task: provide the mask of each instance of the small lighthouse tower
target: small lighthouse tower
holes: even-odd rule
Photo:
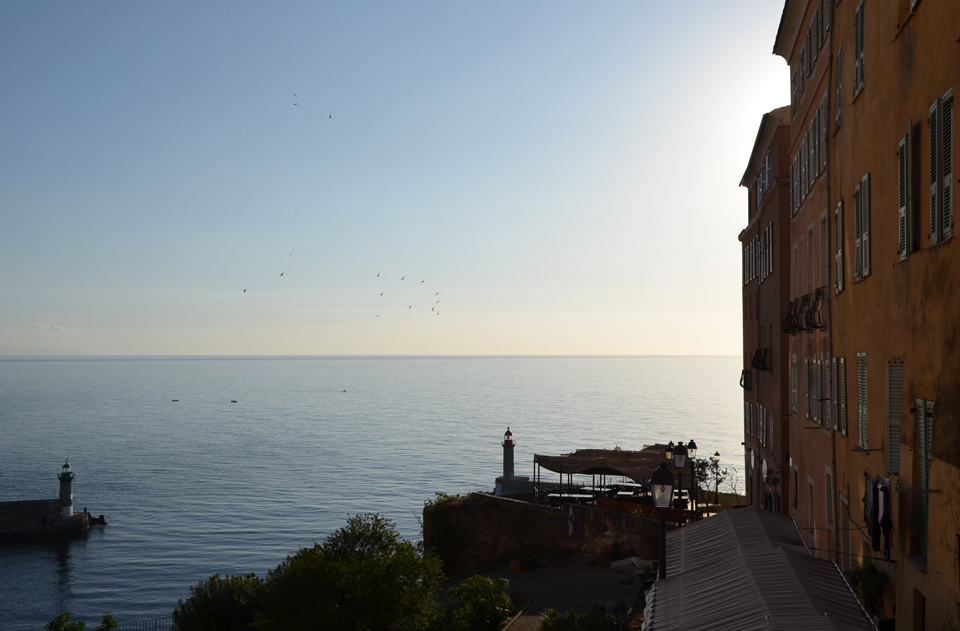
[[[69,464],[66,461],[57,477],[60,481],[59,499],[62,505],[62,516],[65,518],[72,516],[73,512],[73,484],[74,474]]]
[[[514,476],[514,448],[515,444],[512,433],[508,427],[504,435],[502,443],[503,447],[503,480],[511,480]]]

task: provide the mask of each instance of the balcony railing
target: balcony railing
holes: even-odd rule
[[[812,294],[807,294],[790,302],[788,309],[788,313],[781,324],[781,328],[784,332],[794,335],[804,331],[809,331],[826,328],[821,315],[822,306],[826,298],[827,287],[820,287]]]

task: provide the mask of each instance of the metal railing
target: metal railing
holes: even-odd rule
[[[116,631],[172,631],[172,616],[166,616],[157,618],[135,622],[119,624]]]

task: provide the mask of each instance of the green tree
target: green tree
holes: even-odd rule
[[[216,573],[207,581],[201,581],[195,586],[190,587],[191,596],[185,600],[180,599],[178,606],[172,614],[174,631],[245,631],[251,628],[255,613],[260,609],[262,602],[263,580],[251,573],[244,575],[227,575],[222,578]]]
[[[45,631],[85,631],[86,625],[86,621],[71,621],[71,613],[63,610],[59,615],[45,625]],[[101,624],[97,627],[96,631],[114,631],[119,626],[112,614],[106,613],[103,615]]]
[[[579,611],[572,607],[565,614],[561,614],[554,609],[549,608],[544,611],[538,631],[628,631],[629,627],[627,618],[629,610],[625,601],[618,599],[609,612],[603,604],[597,602],[589,609]]]
[[[435,627],[444,631],[497,631],[513,614],[513,601],[507,593],[509,582],[504,578],[493,579],[477,574],[466,579],[458,586],[449,590],[449,594],[458,602],[458,606],[447,611],[436,619]]]
[[[347,525],[331,534],[323,543],[301,549],[269,573],[265,585],[263,606],[254,627],[266,631],[304,631],[323,628],[351,631],[386,631],[392,628],[417,625],[425,629],[434,613],[437,589],[443,577],[440,559],[424,552],[422,545],[401,539],[395,526],[390,520],[375,514],[349,517]]]

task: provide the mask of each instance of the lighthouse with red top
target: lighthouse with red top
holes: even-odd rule
[[[533,486],[528,477],[517,477],[514,473],[514,454],[515,442],[513,433],[508,426],[502,441],[503,453],[503,476],[496,478],[495,495],[513,495],[533,492]]]

